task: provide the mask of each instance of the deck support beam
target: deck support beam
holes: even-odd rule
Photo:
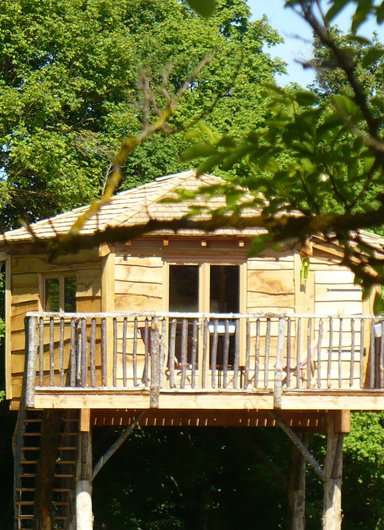
[[[292,443],[291,448],[291,461],[289,479],[288,504],[289,508],[289,530],[305,530],[305,512],[306,492],[305,459],[295,444]],[[305,444],[305,439],[302,440]]]
[[[344,432],[338,432],[337,425],[344,423],[340,419],[343,415],[343,411],[328,415],[327,428],[327,449],[325,463],[324,501],[323,506],[323,530],[340,530],[342,521],[341,490],[342,483],[343,445]]]
[[[92,443],[90,421],[90,412],[88,408],[83,411],[81,411],[78,453],[77,468],[76,493],[76,530],[93,530],[92,496]]]

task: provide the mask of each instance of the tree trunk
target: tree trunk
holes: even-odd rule
[[[342,521],[341,495],[342,475],[342,464],[343,460],[342,456],[343,442],[344,435],[335,431],[335,414],[328,414],[327,439],[327,450],[325,462],[324,502],[323,509],[323,530],[340,530]]]
[[[289,507],[289,530],[305,530],[305,511],[306,489],[305,464],[305,459],[296,446],[292,443],[291,448],[291,461],[289,481],[288,503]]]
[[[52,526],[52,515],[51,511],[53,490],[54,474],[57,455],[62,412],[57,410],[46,410],[43,414],[41,430],[40,447],[40,453],[37,467],[36,476],[34,504],[35,506],[35,515],[33,527],[34,530],[51,530]]]

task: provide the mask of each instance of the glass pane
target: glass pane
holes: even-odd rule
[[[199,272],[198,265],[186,266],[171,265],[170,269],[169,296],[169,307],[170,311],[189,312],[197,312],[199,307],[198,302],[198,297],[199,289],[198,282]]]
[[[64,312],[76,312],[76,277],[64,277]]]
[[[45,279],[45,300],[44,307],[45,311],[50,311],[55,312],[60,311],[60,292],[59,279],[57,278]]]
[[[235,313],[239,312],[239,266],[215,266],[211,265],[210,270],[210,311],[216,313]]]
[[[210,270],[210,311],[214,313],[239,313],[239,266],[215,266],[211,265]],[[235,321],[228,321],[228,328],[225,328],[225,322],[220,320],[217,328],[218,336],[216,340],[216,349],[213,354],[214,342],[214,338],[211,334],[210,350],[210,354],[215,356],[215,364],[218,369],[229,368],[233,367],[235,356]],[[225,337],[226,329],[228,329],[229,336],[227,337],[228,343],[228,349],[225,353]],[[216,329],[212,320],[210,326],[211,333]],[[209,362],[212,363],[212,357]]]

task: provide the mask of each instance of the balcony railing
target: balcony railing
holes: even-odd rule
[[[34,312],[27,315],[27,382],[26,391],[27,405],[33,406],[35,390],[54,389],[113,389],[118,392],[150,391],[151,405],[155,407],[160,392],[239,392],[272,391],[277,401],[284,391],[310,389],[314,391],[339,390],[345,391],[379,389],[384,387],[384,319],[362,315],[342,316],[330,316],[287,314],[213,314],[191,313],[52,313]]]

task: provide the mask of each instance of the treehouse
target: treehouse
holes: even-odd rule
[[[180,220],[193,205],[198,220],[210,219],[209,213],[200,208],[217,209],[225,204],[221,194],[187,196],[180,202],[170,201],[179,188],[193,193],[201,187],[222,186],[221,178],[187,172],[160,178],[153,182],[116,195],[79,228],[85,242],[79,251],[53,254],[45,243],[67,233],[87,210],[87,206],[3,235],[2,258],[6,264],[6,389],[11,408],[18,411],[15,462],[15,528],[91,528],[92,427],[130,424],[176,426],[279,426],[289,435],[301,459],[314,467],[325,485],[323,529],[340,528],[341,439],[349,429],[349,411],[384,409],[384,320],[373,316],[373,299],[364,299],[352,273],[341,264],[342,254],[337,246],[315,236],[300,246],[287,243],[281,250],[269,248],[256,255],[249,254],[253,238],[264,231],[257,227],[247,228],[224,227],[207,230]],[[327,457],[323,468],[313,459],[298,433],[320,430],[328,433]],[[303,479],[295,498],[291,528],[304,529]],[[110,233],[119,234],[119,242],[106,243]],[[248,205],[241,215],[251,218],[255,213]],[[377,236],[365,235],[379,247],[383,243]],[[299,465],[296,472],[303,478],[303,465]]]

